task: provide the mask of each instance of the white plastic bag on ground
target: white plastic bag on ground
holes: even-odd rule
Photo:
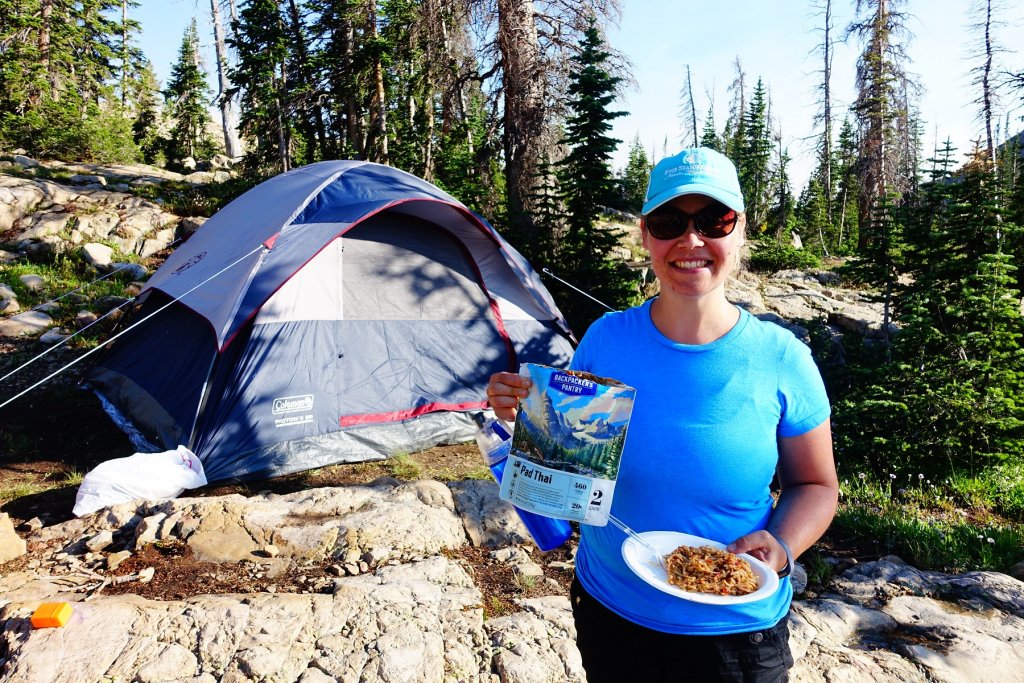
[[[73,512],[78,517],[106,507],[134,500],[152,500],[178,497],[185,489],[197,488],[207,484],[201,460],[185,446],[179,446],[174,450],[157,453],[137,453],[129,457],[113,459],[102,463],[85,475],[79,487]]]

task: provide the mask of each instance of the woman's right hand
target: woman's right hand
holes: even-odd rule
[[[530,379],[518,374],[507,372],[499,372],[492,375],[489,380],[486,391],[488,403],[493,410],[496,416],[507,422],[514,422],[519,401],[528,395],[529,388],[532,384]]]

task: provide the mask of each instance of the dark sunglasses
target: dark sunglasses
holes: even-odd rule
[[[718,202],[714,202],[694,213],[684,212],[671,206],[661,206],[645,216],[644,221],[647,230],[655,238],[661,240],[675,239],[684,234],[692,219],[696,232],[705,237],[715,239],[722,238],[728,235],[735,229],[739,217],[737,212]]]

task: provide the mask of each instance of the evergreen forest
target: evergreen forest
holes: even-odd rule
[[[638,138],[624,142],[610,136],[618,99],[630,78],[628,58],[605,38],[622,9],[614,0],[213,0],[203,8],[215,34],[201,37],[195,21],[185,31],[167,82],[160,83],[138,42],[137,0],[0,0],[0,151],[44,158],[110,163],[144,162],[178,171],[187,160],[223,154],[235,161],[238,193],[275,174],[324,159],[358,159],[390,164],[434,183],[492,222],[540,271],[548,266],[613,309],[633,305],[644,299],[637,271],[615,255],[620,236],[599,219],[608,209],[638,213],[654,161]],[[820,24],[818,108],[813,170],[803,187],[791,186],[791,158],[771,108],[771,85],[736,59],[725,112],[699,111],[688,70],[679,78],[682,129],[665,135],[720,150],[736,163],[744,190],[753,270],[829,268],[874,293],[885,306],[885,338],[833,340],[822,321],[805,321],[832,400],[835,443],[845,495],[908,497],[930,485],[943,491],[926,504],[938,509],[986,506],[989,542],[1019,545],[1024,514],[1024,144],[1024,57],[1014,55],[991,39],[994,24],[1012,19],[995,0],[972,0],[969,76],[982,133],[966,151],[947,142],[926,149],[917,103],[920,89],[906,63],[910,16],[907,0],[855,0],[856,19],[848,25],[833,25],[831,0],[804,0]],[[578,339],[604,307],[566,288],[551,288]],[[840,108],[831,93],[833,68],[856,72],[856,100]],[[856,64],[834,64],[832,51],[838,39],[857,46]],[[614,169],[612,155],[622,144],[628,147],[628,163]],[[200,42],[215,45],[215,64],[202,63]]]

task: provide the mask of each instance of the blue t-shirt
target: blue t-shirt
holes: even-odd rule
[[[706,345],[679,344],[664,336],[652,323],[649,301],[639,307],[605,315],[591,326],[574,354],[572,368],[616,379],[637,389],[610,512],[638,531],[672,530],[727,543],[752,531],[765,528],[774,507],[769,487],[778,462],[777,437],[798,436],[821,424],[831,413],[823,383],[808,348],[790,332],[774,324],[759,320],[741,309],[738,323],[724,336]],[[793,593],[789,580],[785,578],[776,594],[763,600],[730,606],[695,603],[660,592],[637,577],[620,556],[624,534],[610,524],[604,527],[581,525],[581,541],[576,560],[577,577],[588,592],[614,612],[645,627],[669,633],[708,635],[750,631],[771,627],[787,613]]]

